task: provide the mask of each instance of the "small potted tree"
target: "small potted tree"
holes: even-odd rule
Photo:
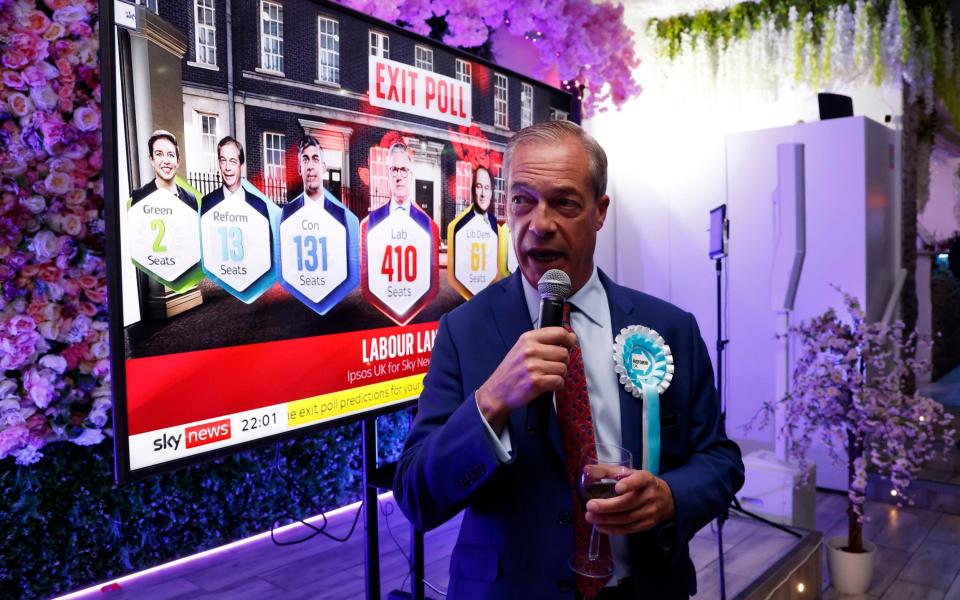
[[[801,346],[793,375],[791,392],[782,399],[764,405],[759,416],[764,427],[778,408],[784,412],[785,424],[779,434],[785,436],[791,456],[796,459],[803,474],[810,461],[809,450],[816,439],[822,442],[835,462],[842,463],[841,450],[845,451],[848,468],[848,535],[828,540],[828,562],[834,587],[839,593],[860,594],[867,592],[871,582],[876,546],[862,537],[868,466],[890,482],[900,504],[909,498],[907,488],[924,464],[935,455],[937,438],[941,436],[946,448],[952,447],[955,435],[951,417],[940,403],[909,390],[905,382],[924,367],[924,363],[916,358],[916,348],[921,342],[915,332],[907,333],[901,320],[889,325],[868,322],[858,300],[843,292],[847,318],[842,318],[832,309],[791,329]]]

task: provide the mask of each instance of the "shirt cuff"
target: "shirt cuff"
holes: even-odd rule
[[[499,460],[503,463],[511,462],[512,458],[512,446],[509,434],[508,428],[504,427],[499,437],[496,434],[484,416],[475,397],[475,401],[478,412],[488,434],[488,437],[496,453]]]

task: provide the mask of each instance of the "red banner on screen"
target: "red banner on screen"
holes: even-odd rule
[[[134,435],[159,429],[203,420],[426,372],[437,326],[437,322],[232,347],[126,360],[128,433]]]

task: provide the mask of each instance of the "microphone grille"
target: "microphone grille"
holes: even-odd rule
[[[559,269],[551,269],[544,273],[538,282],[538,291],[541,298],[555,298],[565,300],[571,295],[571,281],[567,273]]]

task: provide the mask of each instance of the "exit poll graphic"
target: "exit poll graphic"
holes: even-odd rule
[[[499,234],[499,269],[502,277],[507,277],[517,269],[518,263],[513,242],[509,228],[506,224],[501,224]]]
[[[324,194],[322,202],[309,199],[303,194],[283,207],[277,243],[281,285],[304,304],[321,315],[325,314],[355,288],[360,281],[359,256],[359,222],[356,216],[327,191],[323,190]]]
[[[435,298],[439,290],[439,229],[435,222],[415,204],[410,204],[406,210],[391,210],[392,202],[388,202],[368,215],[361,224],[361,236],[364,244],[361,250],[362,292],[367,301],[400,326],[408,323]]]
[[[371,106],[394,110],[466,126],[471,125],[471,87],[469,83],[396,61],[370,56],[369,61],[369,101]]]
[[[201,265],[201,248],[199,234],[198,193],[177,176],[175,193],[159,188],[153,180],[133,192],[127,208],[127,222],[130,233],[130,247],[132,259],[136,267],[150,277],[176,292],[182,292],[196,285],[204,277]]]
[[[235,297],[248,304],[253,302],[275,283],[277,278],[273,248],[273,232],[280,217],[280,209],[246,180],[242,180],[239,188],[235,193],[227,194],[223,186],[204,197],[201,203],[200,228],[203,272],[210,278]]]
[[[447,278],[451,286],[467,300],[497,280],[499,272],[499,254],[498,229],[495,219],[492,223],[487,214],[479,213],[469,206],[448,225],[447,235],[448,245],[448,257]]]

